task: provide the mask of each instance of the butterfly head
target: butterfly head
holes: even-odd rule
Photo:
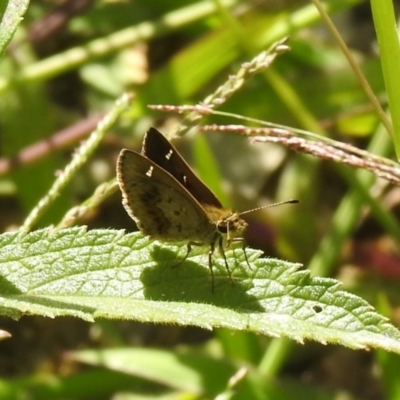
[[[248,225],[246,221],[237,213],[228,212],[230,213],[217,221],[216,226],[219,233],[226,235],[228,243],[234,238],[243,234]]]

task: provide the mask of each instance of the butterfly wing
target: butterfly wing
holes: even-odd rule
[[[123,204],[127,212],[135,221],[142,232],[154,238],[166,241],[181,241],[185,240],[202,242],[207,241],[207,237],[215,231],[215,227],[210,223],[204,210],[192,195],[174,177],[151,160],[134,151],[123,149],[120,154],[117,163],[117,177],[123,196]]]
[[[141,154],[150,159],[164,170],[170,173],[180,184],[186,188],[197,201],[201,204],[211,205],[218,208],[223,208],[220,202],[214,194],[194,173],[188,164],[183,159],[175,148],[159,131],[154,128],[150,128],[146,134],[143,143]]]

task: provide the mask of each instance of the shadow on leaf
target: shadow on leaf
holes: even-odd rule
[[[250,280],[239,280],[235,275],[235,271],[241,269],[232,264],[233,283],[229,278],[224,267],[219,260],[213,264],[214,272],[214,294],[212,290],[212,284],[211,275],[208,266],[208,259],[205,253],[204,258],[204,265],[188,259],[180,263],[176,256],[176,253],[166,248],[155,246],[150,254],[156,263],[155,267],[148,267],[143,270],[140,278],[144,286],[144,294],[146,299],[156,301],[169,301],[201,303],[210,304],[242,312],[261,312],[265,311],[255,296],[247,294],[252,285]]]

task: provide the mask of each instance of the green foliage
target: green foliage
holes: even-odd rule
[[[337,343],[354,348],[375,346],[400,352],[400,333],[370,307],[364,300],[338,289],[339,282],[328,278],[310,278],[307,271],[299,271],[297,265],[273,259],[259,259],[256,251],[246,250],[253,267],[249,271],[243,252],[237,249],[227,252],[227,259],[232,271],[233,283],[228,280],[222,257],[215,258],[216,274],[215,293],[211,292],[210,277],[204,252],[194,250],[185,261],[177,266],[178,253],[184,254],[185,246],[179,248],[148,241],[138,234],[124,235],[122,231],[105,230],[85,231],[82,227],[57,231],[41,230],[29,234],[9,233],[0,236],[3,257],[0,261],[0,270],[4,280],[0,289],[3,295],[3,312],[12,316],[25,313],[51,316],[73,316],[91,320],[98,318],[128,319],[199,326],[206,329],[221,327],[239,330],[245,330],[277,337],[285,336],[298,341],[310,339],[326,343]]]
[[[11,0],[9,1],[5,0],[0,1],[0,56],[2,56],[8,44],[11,40],[18,26],[21,22],[24,14],[25,13],[29,3],[29,0]]]
[[[324,381],[313,373],[317,370],[329,377],[327,349],[307,342],[342,345],[352,349],[380,349],[374,361],[380,368],[381,376],[360,377],[365,364],[347,373],[365,385],[372,380],[388,399],[399,393],[397,374],[400,333],[373,308],[377,297],[386,301],[385,315],[390,316],[399,301],[396,256],[373,237],[365,241],[362,234],[374,231],[398,244],[400,227],[377,176],[395,184],[400,174],[391,158],[398,145],[397,80],[399,52],[391,1],[371,1],[380,57],[359,50],[356,65],[350,66],[337,42],[332,42],[314,26],[323,20],[318,0],[311,3],[288,2],[283,9],[236,0],[206,1],[93,2],[87,9],[68,14],[62,7],[64,3],[4,0],[0,2],[0,114],[2,157],[0,164],[0,219],[3,230],[22,229],[0,234],[1,322],[16,338],[3,341],[0,399],[109,398],[127,393],[138,398],[333,399],[350,393],[353,387]],[[215,293],[212,289],[206,249],[195,247],[184,262],[185,244],[168,245],[119,230],[125,226],[120,199],[110,197],[116,191],[114,162],[121,147],[136,147],[148,127],[159,122],[160,113],[148,109],[149,104],[204,104],[231,114],[206,114],[211,124],[235,124],[237,116],[261,120],[261,126],[276,127],[267,121],[295,127],[293,141],[275,141],[319,158],[312,158],[262,143],[250,144],[243,129],[209,133],[190,142],[195,168],[225,203],[240,211],[279,200],[299,198],[300,206],[256,217],[250,226],[248,238],[253,247],[272,241],[275,246],[265,252],[302,263],[305,267],[275,258],[260,258],[260,252],[246,247],[250,270],[240,246],[226,252],[233,279],[231,283],[220,255],[214,254]],[[160,330],[194,326],[213,332],[206,340],[184,345],[177,339],[171,349],[141,333],[154,325]],[[92,328],[90,339],[81,335],[77,344],[65,345],[76,333],[66,328],[64,342],[51,333],[61,321],[70,316]],[[176,116],[165,118],[164,134],[204,125],[205,115],[188,113],[175,128]],[[358,13],[359,0],[333,0],[324,2],[325,26],[338,11]],[[59,4],[66,24],[47,35],[39,36],[52,26],[47,19]],[[41,359],[40,338],[54,338],[54,346],[60,366],[48,355]],[[100,126],[81,127],[81,116],[107,112]],[[43,315],[51,329],[25,330],[25,323]],[[283,45],[285,35],[292,51],[264,53],[276,40]],[[118,322],[131,321],[130,340],[123,336]],[[351,36],[352,21],[349,15],[342,35]],[[391,121],[382,110],[387,95],[390,107]],[[254,143],[272,135],[249,133]],[[368,231],[365,209],[377,227]],[[11,347],[14,339],[23,350],[24,359]],[[99,215],[92,230],[81,226],[92,223],[88,216]],[[345,141],[355,143],[360,151],[351,152]],[[6,327],[10,316],[18,321],[11,330]],[[26,337],[33,337],[36,344],[23,347]],[[343,285],[329,277],[337,270]],[[20,369],[8,370],[11,357]],[[134,103],[121,92],[134,92]],[[82,369],[73,362],[89,364],[91,369]],[[374,273],[358,266],[366,264],[375,268]],[[392,275],[390,280],[383,278],[387,267]],[[293,147],[295,140],[310,147]],[[62,82],[67,90],[63,96],[59,91]],[[355,32],[367,44],[374,42]],[[333,362],[335,372],[345,369]],[[254,121],[246,120],[247,127],[254,128]],[[106,174],[95,175],[106,165]],[[64,353],[67,348],[84,350]],[[353,397],[363,398],[358,389]],[[182,152],[190,161],[190,151]]]

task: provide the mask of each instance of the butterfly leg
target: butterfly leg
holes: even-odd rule
[[[192,243],[190,242],[188,243],[187,244],[187,251],[184,257],[180,262],[181,263],[183,263],[188,257],[192,249]]]
[[[192,245],[201,245],[200,243],[192,242],[188,242],[186,248],[187,250],[185,256],[176,264],[171,267],[171,268],[175,268],[177,267],[184,262],[185,262],[189,255],[192,249]]]
[[[192,246],[204,246],[204,243],[191,241],[192,242],[188,242],[186,246],[187,250],[185,256],[176,264],[171,267],[174,268],[178,266],[182,263],[185,262],[189,255],[192,249]],[[214,250],[213,249],[211,254],[212,254]]]
[[[220,252],[224,259],[225,267],[228,273],[230,279],[233,284],[233,281],[231,273],[226,257],[224,249],[224,245],[223,236],[221,235],[220,234],[217,240],[218,240],[218,247]]]
[[[214,252],[214,250],[215,246],[213,242],[210,246],[210,249],[208,253],[208,257],[209,267],[211,275],[212,285],[212,293],[214,293],[214,275],[212,265],[212,256]],[[192,246],[201,246],[205,245],[203,243],[195,242],[188,242],[187,245],[187,251],[184,258],[177,264],[172,267],[174,268],[178,266],[186,260],[190,253],[192,249]],[[229,273],[229,268],[228,271]]]
[[[214,293],[214,275],[213,271],[212,258],[214,251],[215,248],[214,243],[211,243],[209,252],[208,253],[208,260],[211,277],[212,283],[212,293]]]
[[[245,260],[250,270],[252,270],[252,268],[248,260],[248,259],[245,246],[245,242],[243,238],[237,237],[239,238],[235,238],[231,239],[228,243],[228,247],[231,242],[241,242],[242,244],[242,248],[245,258]]]

